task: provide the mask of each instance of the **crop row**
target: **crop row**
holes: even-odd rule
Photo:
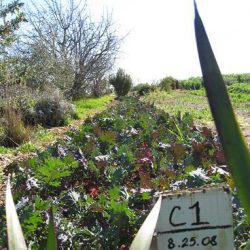
[[[127,97],[111,108],[92,118],[88,118],[80,128],[69,131],[63,140],[60,140],[36,157],[25,162],[12,164],[5,173],[12,175],[12,188],[17,210],[28,245],[33,249],[43,249],[46,245],[46,240],[48,228],[48,213],[51,206],[53,207],[58,238],[58,244],[60,248],[81,249],[127,249],[143,221],[151,209],[154,193],[158,191],[184,189],[197,187],[207,184],[226,182],[233,188],[234,184],[228,172],[220,143],[217,136],[207,127],[199,128],[193,126],[192,118],[188,113],[171,116],[149,104],[143,103],[132,97]],[[243,212],[235,195],[234,198],[235,221],[237,227],[236,240],[238,245],[247,239],[246,229]],[[6,246],[6,237],[1,237],[0,245]],[[4,209],[0,208],[0,219],[4,219]],[[2,227],[1,234],[6,236],[6,228]],[[241,221],[241,228],[237,226]]]

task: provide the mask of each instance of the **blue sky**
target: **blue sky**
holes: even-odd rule
[[[122,52],[116,66],[124,68],[127,72],[131,74],[135,82],[149,82],[156,81],[168,74],[180,79],[201,74],[195,42],[193,23],[194,14],[193,7],[193,0],[88,0],[93,15],[97,17],[105,10],[112,12],[119,32],[122,35],[129,33],[122,45]],[[198,7],[203,20],[222,73],[237,73],[250,72],[250,0],[197,0]]]

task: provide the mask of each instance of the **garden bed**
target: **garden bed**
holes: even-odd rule
[[[53,206],[58,236],[58,244],[61,249],[69,248],[74,249],[116,249],[129,247],[136,233],[152,207],[153,196],[157,191],[190,189],[210,184],[227,183],[232,189],[235,229],[235,244],[238,248],[247,241],[249,228],[247,228],[244,214],[235,195],[234,183],[229,174],[218,137],[208,127],[194,127],[192,118],[188,113],[171,116],[163,111],[157,109],[152,105],[138,101],[136,98],[128,97],[116,105],[103,112],[85,120],[83,125],[68,132],[65,138],[58,141],[36,157],[21,163],[12,164],[8,169],[8,173],[16,177],[11,179],[15,201],[25,237],[32,249],[45,248],[48,225],[48,209]],[[4,226],[1,230],[2,235],[0,245],[6,246],[6,230]],[[2,207],[0,217],[4,216]]]

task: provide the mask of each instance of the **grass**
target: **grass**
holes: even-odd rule
[[[40,149],[44,149],[44,145],[47,145],[56,139],[58,135],[58,131],[55,129],[51,129],[43,128],[42,126],[38,126],[30,140],[26,142],[21,144],[15,148],[11,148],[0,146],[0,154],[13,154],[17,152],[26,153],[30,153]],[[75,117],[77,119],[82,119],[89,115],[90,115],[98,110],[103,110],[115,97],[111,95],[107,95],[99,98],[91,98],[81,99],[74,102],[76,114]],[[72,124],[73,120],[69,120],[64,124],[67,125]]]
[[[35,141],[45,142],[54,140],[55,139],[55,135],[52,131],[51,133],[51,130],[44,128],[41,126],[39,126],[37,131],[36,134]]]
[[[250,83],[235,83],[237,84],[230,85],[228,88],[228,90],[230,94],[231,99],[235,108],[239,109],[242,112],[246,114],[246,116],[250,116]]]
[[[10,154],[14,152],[14,149],[13,148],[9,148],[2,146],[0,146],[0,154]]]
[[[19,146],[16,150],[19,152],[23,153],[36,152],[38,149],[36,145],[35,145],[30,141],[25,143],[24,143]]]
[[[108,103],[109,103],[115,98],[111,95],[107,95],[99,98],[93,98],[81,99],[74,102],[74,104],[76,108],[76,115],[80,118],[82,118],[86,116],[86,113],[88,116],[91,112],[92,111],[97,109],[100,110],[104,109]]]
[[[152,92],[144,97],[143,96],[143,100],[147,101],[152,102],[157,106],[155,107],[162,109],[168,113],[175,115],[180,111],[183,115],[186,112],[190,113],[193,116],[195,124],[202,125],[210,126],[214,126],[213,120],[208,104],[204,89],[199,90],[179,90],[167,92],[163,91],[158,91]],[[248,129],[249,125],[248,120],[250,116],[250,84],[246,83],[240,83],[238,84],[234,84],[228,87],[230,95],[231,100],[239,121],[242,126]]]
[[[187,112],[191,114],[196,122],[203,124],[208,124],[212,122],[212,118],[209,109],[207,101],[204,95],[200,91],[182,90],[177,90],[175,91],[166,92],[164,91],[159,91],[153,92],[143,98],[145,101],[149,101],[154,103],[156,107],[162,109],[172,115],[176,115],[179,111],[183,114]]]

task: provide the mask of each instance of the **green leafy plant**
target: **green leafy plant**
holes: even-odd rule
[[[130,247],[131,250],[143,250],[150,249],[151,244],[154,232],[158,218],[161,206],[161,203],[162,197],[160,196],[157,202],[154,206],[150,213],[147,217],[143,224],[139,230]]]
[[[81,127],[70,130],[64,140],[59,141],[34,158],[22,163],[14,164],[7,169],[16,176],[12,181],[19,215],[28,245],[34,242],[33,247],[46,247],[47,241],[47,225],[49,205],[52,199],[56,207],[55,212],[57,223],[58,247],[80,248],[83,241],[87,249],[101,249],[106,247],[112,249],[130,245],[135,235],[152,208],[152,197],[156,191],[191,188],[206,184],[225,180],[223,175],[213,174],[213,165],[218,164],[224,164],[219,143],[214,135],[206,128],[202,129],[195,129],[192,124],[192,118],[187,114],[179,114],[172,116],[160,110],[156,109],[153,105],[139,101],[137,97],[123,97],[120,102],[103,112],[85,120],[85,122]],[[191,175],[197,168],[201,169],[206,178]]]
[[[5,106],[4,112],[3,133],[2,144],[5,146],[16,147],[25,142],[29,141],[30,138],[32,134],[32,130],[30,127],[26,127],[23,122],[21,114],[17,112],[11,107],[9,103]]]
[[[133,86],[133,91],[135,91],[139,96],[143,96],[155,90],[156,90],[156,85],[151,85],[147,83],[142,83],[140,84],[139,84],[134,87]]]
[[[49,221],[47,241],[47,250],[56,250],[57,248],[57,238],[56,231],[54,223],[54,219],[53,210],[51,207],[49,215]]]
[[[177,80],[170,76],[166,76],[168,77],[163,78],[160,82],[158,86],[159,86],[160,89],[165,91],[169,91],[173,89],[176,89]]]
[[[13,250],[26,250],[29,248],[27,248],[20,224],[13,199],[11,191],[10,182],[9,178],[8,178],[6,190],[6,215],[7,225],[8,245],[8,249]],[[50,208],[49,217],[48,233],[47,238],[47,248],[45,249],[52,250],[56,250],[57,248],[57,243],[56,228],[55,228],[53,211],[52,207]]]
[[[7,223],[8,241],[8,246],[10,250],[18,250],[18,249],[22,250],[26,250],[27,248],[22,231],[21,227],[16,210],[11,191],[9,178],[8,177],[6,192],[6,219]]]
[[[250,223],[250,204],[249,200],[250,194],[250,155],[246,143],[245,143],[237,122],[231,104],[224,81],[219,69],[203,24],[197,9],[196,2],[195,2],[195,29],[197,45],[204,83],[211,110],[213,115],[219,136],[222,144],[226,159],[237,188],[239,196],[243,206],[245,209],[248,216],[248,220]]]
[[[200,77],[192,77],[186,80],[183,80],[179,81],[179,88],[191,90],[198,90],[202,88],[203,86],[202,78]]]
[[[30,141],[25,143],[20,145],[17,149],[17,151],[24,153],[31,152],[35,152],[37,151],[37,147],[32,143]]]
[[[53,187],[57,187],[60,186],[62,177],[64,177],[69,176],[74,169],[78,166],[78,163],[75,161],[69,156],[67,156],[62,159],[58,158],[54,158],[50,157],[40,162],[35,162],[32,158],[29,162],[30,166],[35,167],[40,166],[38,167],[36,177],[37,177],[48,185]]]
[[[33,125],[38,124],[48,127],[59,126],[64,125],[67,121],[67,119],[71,118],[75,112],[74,109],[74,105],[67,101],[62,95],[62,94],[59,89],[49,89],[49,92],[44,93],[37,101],[34,106],[26,111],[25,117],[26,123],[29,123]]]
[[[127,74],[125,72],[123,69],[118,69],[118,70],[115,76],[111,76],[109,80],[110,85],[112,85],[113,86],[118,97],[119,99],[119,97],[127,95],[130,90],[132,86],[132,81],[131,77]]]

